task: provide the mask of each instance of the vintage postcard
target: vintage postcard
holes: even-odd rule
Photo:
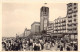
[[[79,22],[78,24],[79,14],[78,16],[79,12],[78,12],[79,10],[79,2],[77,1],[57,1],[53,0],[53,1],[48,0],[44,1],[46,0],[41,1],[41,0],[38,1],[34,0],[35,1],[31,0],[30,1],[28,0],[3,0],[1,1],[2,7],[2,14],[1,13],[0,15],[2,15],[1,21],[2,21],[2,30],[1,47],[1,51],[79,51],[79,30],[78,26]]]

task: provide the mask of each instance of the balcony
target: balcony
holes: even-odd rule
[[[63,23],[62,26],[66,26],[66,23]]]
[[[77,33],[78,31],[77,30],[73,30],[73,33]]]
[[[67,25],[72,24],[72,22],[68,22]]]
[[[62,27],[62,30],[66,30],[66,27]]]
[[[73,27],[67,27],[67,30],[72,30]]]
[[[73,25],[71,24],[66,24],[70,27]]]
[[[68,33],[72,33],[72,31],[68,30]]]
[[[62,23],[66,23],[66,20],[65,20],[63,21],[62,22]]]
[[[74,25],[79,23],[77,21],[73,21],[72,24]]]
[[[70,3],[69,2],[68,7],[71,7],[72,5],[72,3]]]
[[[77,9],[77,7],[74,7],[74,9]]]
[[[75,10],[74,13],[77,13],[79,11]]]
[[[73,17],[77,17],[76,13],[74,16],[73,14]]]
[[[68,11],[72,11],[72,8],[69,8]]]
[[[64,33],[66,33],[66,30],[61,31]]]
[[[71,11],[68,11],[68,15],[73,13],[72,9]]]
[[[72,16],[68,16],[68,18],[72,18]]]
[[[74,3],[74,5],[77,5],[77,3]]]

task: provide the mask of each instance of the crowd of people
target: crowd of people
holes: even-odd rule
[[[77,51],[78,50],[78,46],[76,42],[75,44],[73,43],[69,43],[66,41],[60,40],[62,39],[58,40],[53,39],[49,41],[46,41],[45,39],[45,41],[41,39],[27,39],[29,40],[25,39],[17,39],[15,40],[10,40],[2,41],[2,51],[39,51],[48,50],[52,50],[50,49],[57,51]]]

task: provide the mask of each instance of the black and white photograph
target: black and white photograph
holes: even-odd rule
[[[2,2],[2,44],[1,42],[2,47],[2,51],[78,51],[78,3],[76,2],[45,2],[47,1],[41,2],[27,2],[23,1],[25,2]]]

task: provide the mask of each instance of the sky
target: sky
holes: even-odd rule
[[[2,36],[5,37],[15,37],[17,32],[17,34],[22,34],[23,33],[25,28],[30,29],[31,29],[31,24],[35,21],[40,22],[40,8],[43,6],[45,6],[49,7],[49,21],[53,21],[59,17],[59,16],[64,17],[66,17],[67,9],[67,5],[66,4],[68,3],[48,3],[45,5],[43,1],[42,3],[40,2],[32,2],[22,3],[18,3],[14,2],[14,3],[7,2],[3,2],[2,5]]]

